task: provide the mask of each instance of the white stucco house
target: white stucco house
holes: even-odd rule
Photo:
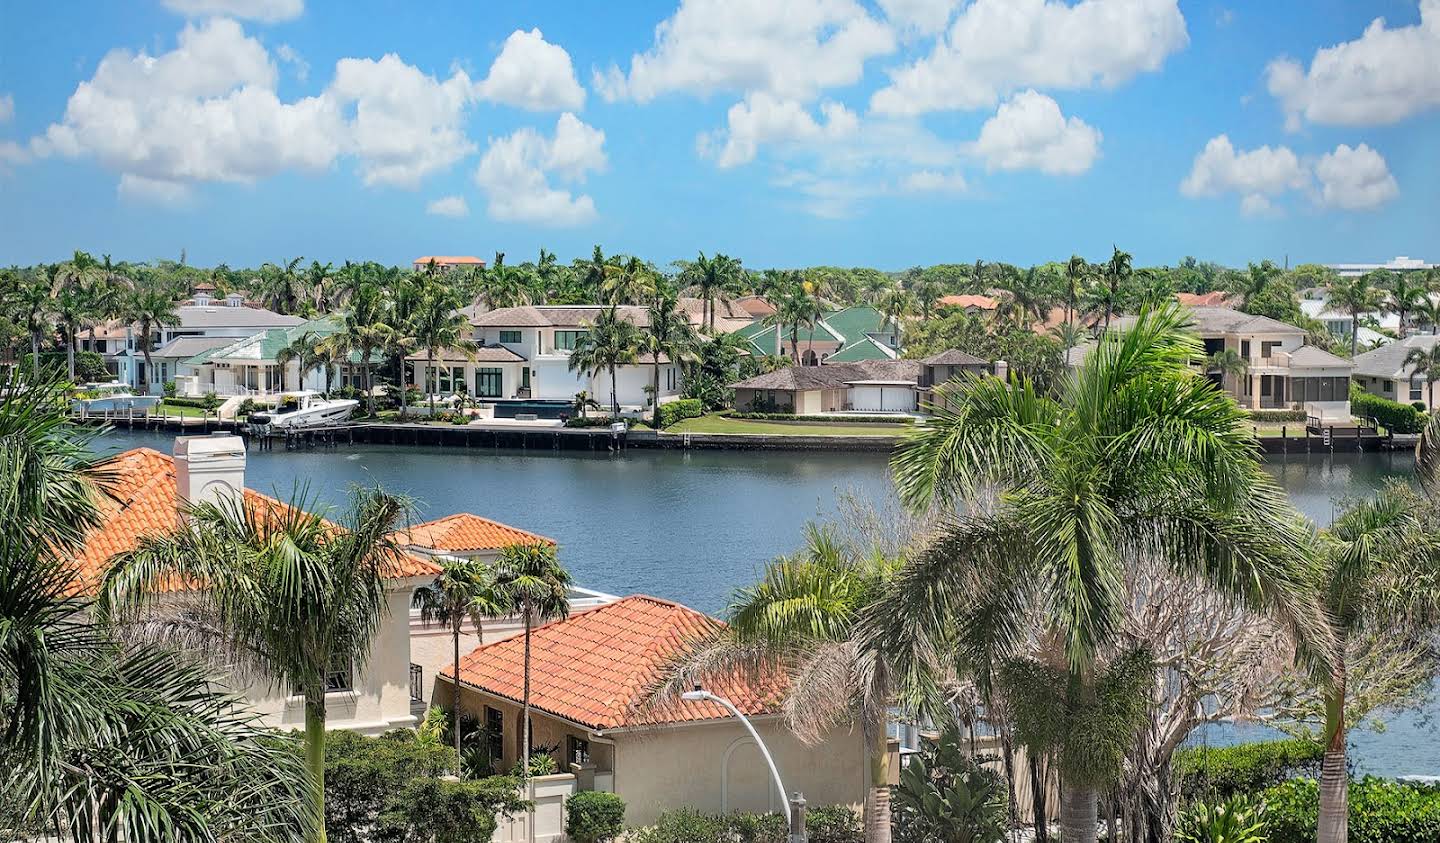
[[[525,412],[541,414],[564,412],[576,394],[583,391],[603,406],[611,404],[611,381],[608,371],[589,373],[569,369],[570,353],[605,308],[597,305],[526,306],[478,312],[471,317],[473,340],[480,348],[471,356],[456,350],[442,350],[436,359],[437,394],[446,395],[462,392],[495,406],[495,416],[506,417]],[[649,391],[654,371],[651,358],[643,354],[636,363],[617,367],[615,390],[621,410],[639,411],[651,406]],[[680,364],[661,356],[659,404],[678,398],[681,390]],[[426,353],[420,352],[408,356],[412,382],[423,390],[427,371]],[[645,307],[619,306],[616,314],[643,329],[649,324]]]
[[[299,360],[291,359],[282,366],[279,361],[281,351],[307,335],[320,340],[341,330],[337,317],[322,317],[282,328],[271,328],[209,346],[186,358],[177,361],[172,379],[176,381],[178,393],[182,395],[253,396],[258,397],[273,396],[285,391],[308,390],[323,392],[343,386],[360,386],[362,381],[358,355],[352,354],[349,360],[336,366],[333,375],[320,366],[307,367],[303,372]],[[202,342],[213,343],[212,337],[173,341],[172,345]]]
[[[231,435],[177,437],[173,456],[143,447],[121,453],[113,459],[114,482],[100,503],[102,522],[90,533],[75,560],[76,589],[81,594],[94,594],[114,554],[134,549],[142,537],[170,532],[179,524],[184,504],[242,495],[250,507],[276,507],[284,505],[268,496],[245,487],[246,452],[241,438]],[[394,728],[414,725],[417,721],[410,681],[410,606],[414,590],[432,579],[438,567],[425,556],[406,552],[386,572],[387,611],[365,667],[337,666],[327,678],[327,727],[376,734]],[[303,728],[303,700],[290,689],[261,681],[235,685],[258,714],[263,725],[281,729]],[[176,599],[183,599],[183,591],[176,591]]]
[[[227,338],[234,341],[250,337],[273,328],[289,328],[306,322],[302,317],[285,315],[247,304],[238,293],[215,303],[200,295],[191,300],[207,302],[203,304],[181,304],[174,309],[178,318],[174,323],[161,326],[151,334],[151,359],[157,370],[149,373],[148,382],[152,394],[159,394],[165,382],[175,378],[178,359],[173,357],[157,358],[154,352],[179,338]],[[145,377],[145,359],[135,326],[122,326],[126,336],[123,345],[112,342],[108,353],[113,354],[118,378],[133,388],[138,388]]]
[[[1405,363],[1407,356],[1417,349],[1428,353],[1440,343],[1440,336],[1424,334],[1411,336],[1354,357],[1353,381],[1361,389],[1368,393],[1402,403],[1420,402],[1430,411],[1440,409],[1440,383],[1435,384],[1434,397],[1424,374],[1417,376],[1414,365]]]

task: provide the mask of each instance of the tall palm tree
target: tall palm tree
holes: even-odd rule
[[[261,276],[264,303],[271,309],[283,314],[295,314],[299,309],[300,302],[305,298],[304,284],[299,268],[304,256],[298,256],[280,264],[266,264],[262,267]]]
[[[662,283],[657,288],[647,310],[647,325],[641,339],[643,351],[652,359],[652,394],[653,406],[652,419],[658,419],[660,380],[660,357],[668,357],[672,363],[679,365],[693,356],[699,339],[690,323],[687,315],[679,309],[678,293],[671,285]]]
[[[416,590],[413,596],[413,604],[419,611],[422,622],[427,624],[438,623],[449,627],[452,636],[453,656],[452,666],[456,680],[452,686],[452,716],[456,758],[455,776],[460,774],[461,739],[460,716],[460,639],[464,620],[470,620],[477,636],[477,645],[483,645],[483,623],[485,619],[502,616],[512,609],[503,604],[495,588],[496,580],[494,571],[488,563],[478,559],[447,557],[440,561],[440,571],[431,583]]]
[[[404,555],[392,535],[406,516],[408,502],[377,489],[354,491],[350,506],[338,524],[310,510],[316,502],[300,494],[289,503],[247,500],[241,495],[188,508],[185,525],[168,535],[145,537],[136,550],[117,555],[101,583],[101,613],[122,618],[156,617],[170,639],[192,638],[196,652],[211,652],[231,663],[246,664],[279,687],[293,688],[304,700],[304,762],[313,784],[312,811],[324,816],[324,760],[327,684],[333,674],[363,671],[371,654],[371,646],[387,610],[385,578]],[[201,583],[182,614],[175,614],[164,590],[174,581]],[[323,826],[308,839],[324,843]]]
[[[478,298],[488,309],[496,309],[521,306],[529,303],[529,295],[525,284],[518,269],[504,263],[504,252],[497,252],[491,265],[485,269],[481,281],[481,290]]]
[[[68,377],[74,382],[75,376],[75,349],[80,329],[89,317],[90,300],[88,291],[102,271],[99,265],[89,253],[77,250],[70,260],[59,266],[56,273],[55,308],[56,323],[66,344]]]
[[[1092,272],[1090,265],[1085,259],[1073,253],[1065,267],[1066,291],[1066,306],[1065,321],[1069,323],[1073,322],[1076,312],[1078,296],[1088,285]]]
[[[596,244],[593,249],[591,258],[587,261],[576,260],[576,266],[581,275],[581,282],[586,292],[589,301],[601,301],[606,280],[617,268],[604,254],[600,245]]]
[[[58,265],[41,265],[34,271],[27,272],[19,276],[19,286],[15,294],[15,303],[20,323],[30,340],[32,375],[38,382],[40,378],[39,360],[42,340],[53,331],[55,314],[53,294]]]
[[[858,547],[828,529],[807,525],[803,550],[770,562],[758,584],[738,591],[726,612],[727,624],[690,643],[651,695],[656,702],[672,700],[685,690],[739,673],[760,680],[780,674],[790,678],[783,709],[789,727],[804,740],[821,740],[832,728],[859,722],[864,736],[871,783],[863,802],[866,843],[887,843],[891,838],[887,736],[888,709],[893,695],[892,678],[887,662],[861,635],[860,621],[886,593],[884,588],[900,567],[899,562],[874,549]]]
[[[710,332],[714,331],[717,298],[723,300],[736,289],[743,275],[742,263],[737,259],[718,253],[709,258],[701,251],[696,260],[686,268],[685,277],[696,288],[702,301],[702,321]]]
[[[170,291],[160,286],[148,285],[135,290],[128,298],[122,310],[121,317],[125,322],[133,324],[138,334],[137,340],[145,362],[144,376],[140,380],[141,394],[148,394],[153,367],[152,357],[154,334],[164,327],[177,324],[179,320],[174,299]]]
[[[814,327],[810,322],[813,311],[808,296],[801,283],[797,272],[779,270],[766,270],[767,286],[767,296],[775,311],[764,318],[763,324],[774,326],[778,335],[783,331],[788,331],[790,340],[792,365],[799,365],[798,341],[801,328],[808,325],[813,335]]]
[[[634,256],[619,267],[611,267],[601,286],[602,300],[605,304],[616,305],[632,304],[645,301],[654,294],[656,286],[656,272],[647,264]]]
[[[251,722],[253,716],[239,701],[213,687],[205,670],[166,647],[124,645],[97,619],[91,602],[78,596],[71,563],[88,531],[100,524],[96,505],[113,479],[109,469],[90,449],[95,434],[71,428],[65,417],[63,385],[55,380],[23,383],[12,373],[0,374],[0,502],[7,515],[0,527],[0,724],[0,827],[41,838],[103,843],[119,839],[169,841],[229,839],[292,840],[320,822],[310,810],[309,780],[294,753]]]
[[[1397,315],[1399,320],[1398,334],[1401,339],[1406,338],[1410,324],[1409,316],[1419,311],[1423,304],[1429,304],[1424,285],[1407,273],[1390,274],[1389,282],[1381,286],[1384,308]]]
[[[1427,294],[1419,302],[1413,311],[1423,324],[1429,324],[1431,335],[1440,334],[1440,301]]]
[[[1326,304],[1329,308],[1349,314],[1352,320],[1351,331],[1351,357],[1355,356],[1358,349],[1358,336],[1359,320],[1362,315],[1378,310],[1382,304],[1381,292],[1373,286],[1370,275],[1333,279],[1327,288]]]
[[[340,331],[328,337],[325,342],[338,357],[348,359],[352,353],[359,356],[365,395],[367,415],[374,416],[374,393],[372,375],[372,360],[375,353],[387,347],[397,332],[388,322],[387,303],[378,285],[365,282],[356,290],[342,319]]]
[[[330,368],[333,364],[327,353],[327,348],[322,336],[313,331],[304,331],[287,345],[276,352],[275,360],[281,371],[281,388],[285,390],[285,370],[290,362],[294,361],[298,363],[299,377],[296,385],[297,389],[304,389],[304,373],[319,368],[324,368],[329,385]]]
[[[1319,555],[1322,560],[1321,592],[1334,637],[1335,654],[1329,673],[1319,676],[1324,707],[1323,755],[1319,788],[1318,843],[1343,843],[1347,838],[1348,770],[1346,756],[1349,646],[1364,634],[1379,634],[1388,639],[1420,643],[1430,631],[1422,620],[1432,623],[1440,612],[1440,542],[1437,538],[1433,504],[1402,483],[1389,485],[1375,497],[1352,504],[1319,537]],[[1440,433],[1440,427],[1433,420],[1429,427]]]
[[[1131,255],[1118,249],[1118,246],[1112,246],[1112,255],[1103,268],[1108,288],[1109,296],[1106,304],[1104,328],[1107,332],[1120,294],[1120,286],[1126,282],[1133,273],[1133,263]]]
[[[616,371],[619,366],[637,362],[643,341],[640,331],[633,323],[619,315],[614,305],[601,312],[578,340],[568,359],[568,368],[572,371],[582,371],[592,378],[607,370],[610,376],[612,414],[617,419],[620,414]]]
[[[1432,411],[1440,408],[1436,406],[1434,386],[1440,379],[1440,343],[1435,343],[1428,348],[1416,347],[1410,349],[1403,361],[1402,368],[1411,368],[1409,378],[1411,383],[1421,376],[1425,378],[1428,389],[1429,400],[1428,405]]]
[[[1151,553],[1183,576],[1197,576],[1292,625],[1320,660],[1330,636],[1312,599],[1302,535],[1282,493],[1263,471],[1242,410],[1187,365],[1202,349],[1175,307],[1140,313],[1134,328],[1105,335],[1053,398],[1039,393],[1027,380],[972,379],[941,385],[936,418],[904,439],[891,459],[898,491],[908,506],[948,511],[936,540],[903,570],[867,622],[881,650],[891,654],[907,700],[925,711],[937,711],[937,653],[952,666],[958,661],[984,689],[1000,678],[1013,699],[1030,699],[1027,688],[1063,689],[1066,705],[1076,712],[1105,711],[1105,690],[1144,666],[1143,654],[1114,653],[1123,613],[1126,554]],[[1103,746],[1126,747],[1133,737],[1131,718],[1118,716],[1087,724],[1111,730],[1102,744],[1077,723],[1057,759],[1062,779],[1062,821],[1066,843],[1093,843],[1097,837],[1097,789],[1112,786],[1124,752],[1102,752]],[[1025,684],[1016,678],[1056,672],[1055,681]],[[1049,746],[1017,729],[1017,737],[1032,748]]]
[[[893,326],[897,343],[898,344],[901,332],[902,320],[914,312],[914,302],[912,297],[906,292],[898,288],[893,288],[882,296],[876,306],[884,318],[887,325]]]
[[[1221,375],[1221,387],[1223,388],[1230,377],[1237,378],[1243,377],[1248,370],[1249,361],[1233,349],[1227,348],[1211,354],[1206,360],[1206,373],[1217,373]]]
[[[520,778],[528,782],[531,739],[530,728],[531,638],[534,625],[566,617],[569,613],[568,592],[571,578],[567,570],[559,563],[554,545],[536,542],[511,545],[503,548],[496,564],[494,592],[499,604],[519,612],[524,628],[523,684],[522,701],[522,743],[520,763]]]
[[[454,297],[444,285],[432,284],[420,297],[406,325],[406,332],[416,346],[425,350],[427,365],[426,391],[429,397],[430,417],[435,416],[435,390],[439,387],[435,369],[435,359],[438,352],[444,349],[453,349],[473,359],[478,347],[470,337],[473,329],[465,316],[458,311]]]

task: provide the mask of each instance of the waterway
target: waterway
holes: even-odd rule
[[[894,500],[884,454],[693,451],[636,448],[615,456],[606,452],[359,446],[327,450],[250,452],[246,485],[288,499],[298,487],[323,504],[341,505],[352,486],[377,484],[413,497],[417,521],[466,510],[557,539],[561,558],[581,586],[619,594],[644,593],[678,601],[710,613],[721,613],[734,590],[754,582],[768,560],[798,547],[806,521],[836,517],[838,496],[849,493],[882,507]],[[1372,492],[1389,478],[1410,476],[1412,459],[1407,453],[1275,454],[1266,465],[1301,511],[1320,524],[1328,523],[1342,500]],[[1383,733],[1358,732],[1353,741],[1361,771],[1383,775],[1440,774],[1440,703],[1419,713],[1395,713]],[[174,436],[160,432],[114,431],[103,440],[107,448],[151,447],[169,454]],[[1212,742],[1227,742],[1256,733],[1228,728],[1208,734]]]

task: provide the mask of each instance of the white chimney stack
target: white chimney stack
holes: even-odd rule
[[[245,476],[246,449],[240,437],[227,433],[217,433],[207,436],[184,436],[176,438],[174,452],[178,500],[182,507],[232,500],[243,493]]]
[[[996,360],[994,363],[994,372],[995,376],[1003,381],[1008,381],[1009,367],[1007,362],[1003,360]]]

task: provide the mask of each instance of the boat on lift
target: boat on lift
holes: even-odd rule
[[[136,395],[128,385],[118,380],[104,383],[94,382],[86,383],[77,388],[77,395],[71,401],[72,410],[82,415],[98,415],[135,412],[146,413],[156,408],[162,400],[162,396]]]
[[[275,408],[252,412],[249,417],[249,424],[259,432],[284,431],[338,424],[347,420],[359,405],[359,401],[351,399],[328,399],[314,391],[283,392]]]

